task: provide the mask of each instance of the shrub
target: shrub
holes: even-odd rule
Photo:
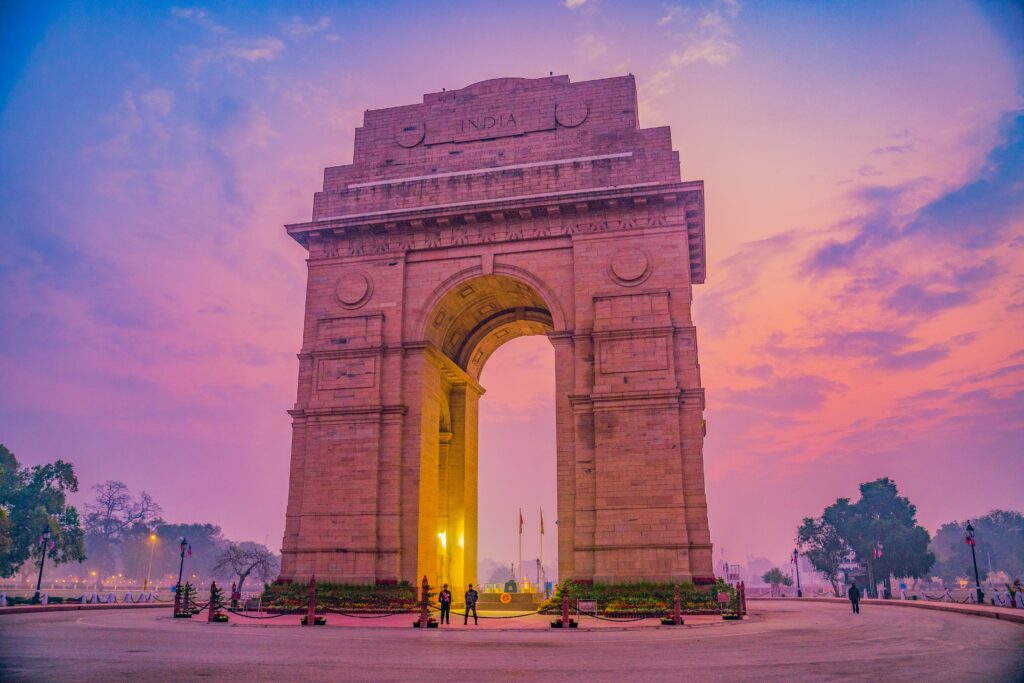
[[[582,584],[567,580],[559,585],[553,597],[543,603],[543,609],[555,612],[560,611],[563,592],[568,595],[571,607],[575,608],[577,600],[594,600],[597,604],[598,612],[606,614],[655,613],[670,611],[673,607],[675,584],[646,582],[622,584]],[[717,598],[719,592],[727,592],[730,597],[729,605],[734,607],[737,597],[735,589],[719,578],[715,584],[707,587],[698,587],[689,582],[680,583],[681,608],[685,612],[704,612],[717,613],[721,608]]]
[[[366,585],[327,583],[318,582],[316,586],[316,606],[318,610],[330,609],[360,611],[412,611],[418,606],[417,593],[416,589],[406,582],[394,585]],[[265,608],[273,610],[293,610],[304,609],[308,606],[309,596],[309,585],[298,583],[276,583],[266,586],[263,595],[263,604]]]

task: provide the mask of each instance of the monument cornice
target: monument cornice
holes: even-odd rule
[[[670,324],[659,325],[639,326],[624,330],[610,330],[594,329],[590,336],[596,340],[608,340],[641,338],[671,335],[676,328]]]
[[[311,262],[334,258],[396,255],[412,251],[567,237],[581,237],[624,231],[674,228],[686,232],[692,283],[703,283],[705,254],[703,181],[684,182],[655,182],[565,191],[336,216],[285,226],[288,234],[309,250]]]
[[[617,410],[627,409],[634,406],[638,409],[648,406],[657,405],[686,405],[694,403],[704,409],[704,388],[689,389],[685,388],[672,388],[674,389],[650,390],[580,394],[570,394],[568,397],[570,404],[583,410],[592,409],[596,411],[606,410],[606,406],[610,406]]]
[[[329,407],[307,408],[297,407],[286,412],[294,418],[328,418],[335,417],[342,419],[352,416],[379,415],[405,415],[409,409],[404,405],[371,404],[357,407]]]
[[[287,233],[305,246],[310,236],[361,227],[370,228],[374,227],[392,230],[414,227],[414,222],[460,219],[470,223],[499,220],[506,218],[536,218],[564,213],[573,214],[622,207],[645,207],[651,198],[667,204],[698,202],[703,203],[703,180],[671,183],[653,182],[595,188],[588,188],[539,194],[514,196],[362,213],[338,215],[285,226]],[[524,216],[523,211],[529,211],[532,215]]]
[[[418,220],[472,216],[480,213],[493,216],[494,212],[506,212],[520,216],[523,209],[564,209],[570,212],[604,208],[615,208],[617,200],[640,200],[641,207],[646,203],[641,200],[657,197],[673,205],[681,195],[694,194],[692,200],[703,199],[703,181],[671,182],[651,182],[595,188],[586,188],[538,194],[513,196],[434,205],[333,216],[284,226],[288,233],[301,243],[301,236],[308,233],[341,228],[393,224],[397,225]],[[579,207],[580,202],[602,202],[606,207]]]

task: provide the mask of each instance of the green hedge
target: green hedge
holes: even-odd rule
[[[581,584],[567,580],[558,586],[553,597],[544,603],[544,609],[560,610],[563,593],[568,593],[571,607],[575,608],[577,600],[592,600],[597,603],[598,611],[605,613],[654,612],[673,609],[675,584],[643,582],[622,584]],[[719,592],[727,592],[730,598],[727,609],[735,609],[738,599],[736,590],[722,579],[718,579],[714,585],[698,587],[688,581],[679,584],[682,610],[692,612],[721,610],[721,605],[717,600]]]
[[[416,589],[407,582],[395,585],[366,585],[327,583],[318,582],[316,586],[316,604],[318,609],[332,608],[359,611],[412,611],[418,606]],[[309,599],[309,583],[286,583],[266,585],[263,594],[263,607],[270,609],[282,609],[293,610],[307,607]]]

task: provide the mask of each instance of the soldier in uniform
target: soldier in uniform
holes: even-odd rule
[[[469,584],[467,591],[465,593],[465,615],[464,624],[468,624],[468,619],[471,609],[474,617],[474,624],[478,626],[478,619],[476,606],[478,599],[478,592],[473,588],[473,584]]]
[[[440,624],[450,623],[450,614],[452,598],[452,594],[448,587],[448,584],[444,584],[439,596],[440,608]]]

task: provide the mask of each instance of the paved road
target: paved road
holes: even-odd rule
[[[588,632],[464,630],[420,632],[414,629],[332,628],[310,629],[220,625],[172,619],[156,610],[30,614],[0,616],[0,680],[140,681],[209,679],[224,680],[429,680],[561,680],[577,677],[593,680],[770,680],[1001,681],[1024,680],[1024,627],[998,620],[922,610],[883,607],[865,608],[858,619],[842,605],[755,602],[750,622],[691,627]]]

